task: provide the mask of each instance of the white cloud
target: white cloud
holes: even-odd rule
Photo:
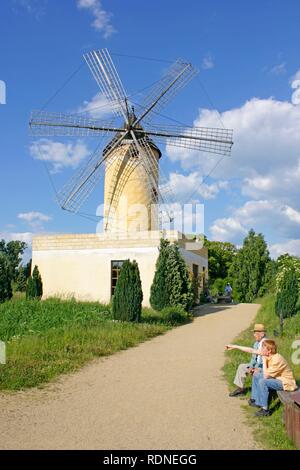
[[[283,204],[279,201],[262,200],[254,201],[256,200],[248,201],[241,207],[232,210],[230,218],[217,219],[210,228],[213,239],[218,239],[221,241],[233,241],[240,242],[244,235],[252,228],[256,231],[261,231],[264,233],[266,229],[273,230],[277,237],[292,239],[300,236],[300,212],[290,206]]]
[[[79,108],[77,112],[82,113],[87,113],[91,117],[96,119],[100,119],[107,116],[111,114],[114,109],[117,109],[118,105],[115,106],[110,102],[107,99],[102,93],[98,93],[89,101],[84,101],[83,105]]]
[[[27,245],[31,246],[32,242],[32,238],[33,234],[32,232],[0,232],[0,240],[3,239],[7,242],[15,240],[22,241],[26,243]]]
[[[286,64],[284,62],[277,65],[276,65],[270,69],[270,73],[274,74],[275,75],[282,75],[286,73]]]
[[[171,173],[169,176],[169,183],[175,195],[178,200],[190,202],[190,199],[193,198],[200,197],[204,199],[212,199],[216,197],[219,192],[223,189],[227,189],[229,182],[220,180],[220,181],[210,184],[203,183],[203,178],[200,174],[196,172],[192,172],[191,174],[185,175],[177,173]]]
[[[270,245],[269,249],[271,257],[275,259],[279,256],[283,254],[288,253],[293,256],[300,256],[300,239],[291,239],[286,242],[282,243],[278,243]]]
[[[266,169],[285,168],[288,158],[289,166],[297,165],[300,154],[300,107],[288,102],[277,101],[272,98],[266,99],[253,98],[245,103],[242,107],[223,112],[221,116],[214,110],[202,109],[193,125],[201,127],[220,127],[220,117],[225,127],[234,130],[234,144],[231,157],[226,157],[221,164],[214,170],[214,177],[247,177],[255,172],[262,175],[266,174]],[[167,150],[168,155],[172,161],[180,161],[185,168],[198,168],[202,173],[207,174],[221,157],[207,155],[203,158],[199,158],[199,153],[189,151],[185,149],[175,148],[168,145]]]
[[[51,220],[51,217],[40,212],[30,211],[32,212],[20,213],[16,216],[21,220],[27,223],[32,229],[37,231],[41,231],[44,229],[43,224],[43,222],[47,222]]]
[[[275,226],[279,231],[293,228],[300,232],[300,212],[289,206],[276,201],[264,200],[253,201],[248,201],[241,207],[235,210],[235,215],[245,224],[249,226],[256,224],[268,224],[268,226]]]
[[[92,27],[97,31],[101,32],[104,38],[106,39],[116,32],[116,30],[111,23],[112,13],[108,12],[103,9],[101,0],[77,0],[77,5],[79,9],[85,9],[89,11],[93,15],[94,19],[92,23]]]
[[[205,70],[214,68],[214,64],[215,66],[212,56],[209,54],[205,56],[202,62],[202,68]]]
[[[46,11],[47,0],[13,0],[12,7],[12,11],[17,14],[18,14],[23,11],[25,11],[29,14],[34,15],[37,20],[41,19],[39,18],[44,15]]]
[[[294,105],[299,105],[300,103],[300,70],[298,70],[291,80],[291,88],[295,90],[292,95],[292,96],[291,100]]]
[[[56,173],[67,167],[70,167],[74,169],[91,153],[85,144],[79,140],[75,143],[64,143],[52,141],[44,138],[33,142],[30,146],[30,153],[33,158],[52,163],[52,173]]]
[[[290,82],[292,83],[294,81],[300,79],[300,68],[291,78]]]
[[[210,228],[211,235],[212,240],[223,241],[229,241],[233,242],[240,241],[248,232],[246,228],[242,226],[240,222],[237,218],[232,217],[230,218],[220,218],[214,221],[214,222]]]
[[[231,157],[223,157],[207,154],[202,158],[199,152],[192,151],[167,145],[167,154],[172,161],[179,161],[183,169],[191,169],[203,175],[210,174],[213,178],[237,179],[241,185],[242,194],[254,198],[275,199],[300,209],[300,106],[286,101],[278,101],[272,98],[266,99],[253,98],[240,107],[223,112],[221,116],[215,111],[205,109],[199,110],[199,117],[194,121],[194,126],[213,127],[220,127],[220,118],[226,128],[233,129],[234,133],[233,137],[234,143]],[[295,81],[300,81],[300,70],[292,77],[291,85],[296,86]],[[299,93],[299,104],[300,102],[300,87],[295,90]]]

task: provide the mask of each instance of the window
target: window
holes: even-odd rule
[[[113,296],[120,271],[124,261],[120,261],[122,260],[118,261],[111,261],[111,296]]]
[[[195,278],[197,278],[199,273],[199,266],[197,264],[193,264],[193,274]]]
[[[202,286],[204,289],[206,278],[206,269],[204,266],[202,269]]]
[[[198,289],[199,273],[199,266],[197,264],[193,264],[192,267],[193,273],[193,277],[195,282],[194,286],[194,290],[195,298],[198,298],[199,293]]]

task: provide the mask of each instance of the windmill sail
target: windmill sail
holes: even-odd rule
[[[32,134],[38,136],[70,136],[79,137],[100,136],[108,140],[109,134],[112,138],[102,151],[99,146],[86,165],[77,171],[71,180],[63,187],[58,196],[59,205],[66,210],[77,212],[105,174],[104,197],[107,208],[105,213],[107,230],[117,225],[113,215],[118,212],[121,196],[125,193],[132,204],[139,203],[147,206],[164,204],[169,219],[171,219],[172,206],[175,201],[171,187],[159,168],[160,151],[153,140],[166,144],[181,147],[195,151],[202,151],[222,155],[230,155],[232,144],[232,130],[211,128],[150,124],[153,118],[198,72],[192,65],[180,59],[175,62],[158,82],[153,85],[139,109],[139,115],[128,111],[126,93],[107,48],[85,54],[84,58],[103,95],[108,102],[116,118],[105,120],[93,119],[90,115],[59,113],[54,113],[43,111],[33,111],[30,124]],[[115,125],[116,119],[123,119],[122,125]],[[153,230],[153,225],[148,221],[147,230]]]
[[[165,75],[157,82],[152,86],[148,94],[140,106],[141,110],[141,115],[137,118],[136,123],[138,123],[146,117],[148,122],[150,122],[156,114],[160,112],[179,92],[184,86],[198,74],[198,70],[196,69],[190,64],[178,59],[169,69]]]
[[[104,50],[93,51],[84,55],[87,64],[99,87],[101,92],[112,105],[112,109],[117,115],[122,116],[127,120],[126,97],[126,93],[110,55],[107,49],[102,49]]]
[[[148,125],[144,127],[147,135],[155,137],[156,141],[166,144],[186,148],[191,150],[204,151],[210,153],[229,156],[231,152],[233,132],[233,129],[199,127],[189,127],[169,125]]]
[[[29,123],[31,135],[36,136],[72,136],[76,137],[97,136],[101,135],[105,132],[118,132],[123,130],[113,126],[113,119],[103,121],[92,119],[89,116],[77,114],[71,114],[55,112],[42,111],[36,110],[31,113],[31,118]]]

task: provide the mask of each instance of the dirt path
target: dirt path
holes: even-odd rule
[[[162,336],[110,357],[96,360],[75,374],[63,377],[57,382],[41,390],[36,389],[7,395],[0,393],[0,449],[201,449],[257,449],[252,437],[251,430],[245,423],[245,418],[238,399],[228,397],[228,390],[221,371],[224,361],[224,345],[249,325],[254,318],[258,305],[242,304],[237,306],[219,306],[205,307],[204,313],[210,313],[197,317],[193,323],[175,329]]]

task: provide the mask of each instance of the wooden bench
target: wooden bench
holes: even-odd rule
[[[217,297],[219,303],[232,303],[232,297],[227,295],[221,295]]]
[[[300,449],[300,389],[293,392],[281,391],[277,391],[277,395],[284,406],[283,415],[283,420],[287,433],[289,437],[294,443],[297,449]]]

